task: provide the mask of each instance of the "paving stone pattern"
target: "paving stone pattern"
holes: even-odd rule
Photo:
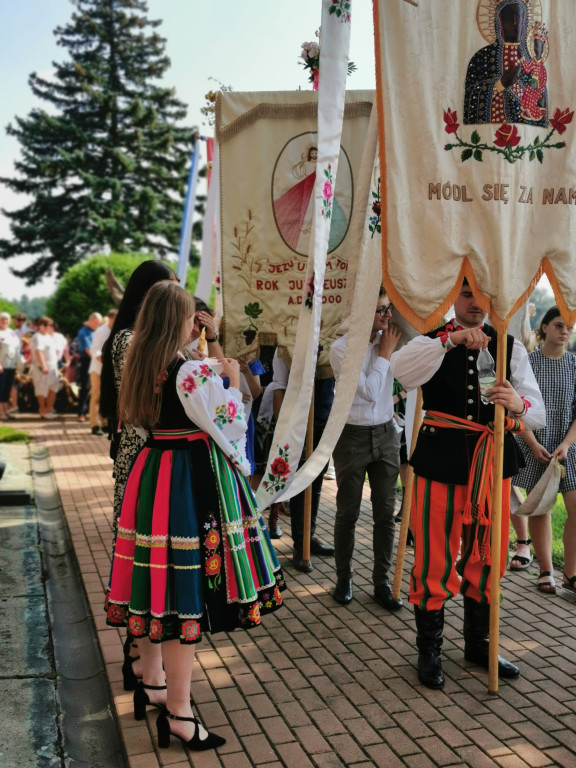
[[[132,695],[123,691],[121,677],[122,633],[105,625],[103,594],[110,565],[112,482],[107,439],[91,435],[87,426],[67,417],[45,424],[36,417],[19,417],[20,425],[49,449],[62,501],[90,603],[131,768],[154,768],[280,766],[331,768],[335,766],[430,768],[434,766],[469,766],[473,768],[540,768],[546,766],[576,767],[576,681],[575,677],[576,617],[573,595],[544,596],[535,590],[536,565],[530,571],[506,575],[501,613],[501,651],[521,666],[522,677],[510,683],[502,680],[497,696],[487,693],[487,673],[463,661],[462,602],[456,598],[447,610],[444,650],[445,690],[432,692],[417,683],[414,622],[410,606],[391,615],[371,599],[371,520],[368,487],[364,496],[355,545],[354,601],[342,608],[329,596],[335,579],[333,560],[314,558],[314,571],[306,576],[290,566],[289,518],[280,520],[285,531],[276,548],[288,582],[284,610],[266,618],[259,629],[206,638],[198,647],[196,674],[191,690],[204,723],[228,739],[218,752],[189,753],[174,739],[169,750],[157,750],[153,711],[142,724],[132,719]],[[325,480],[317,535],[332,542],[336,481]],[[408,550],[403,579],[403,598],[407,596],[412,551]]]

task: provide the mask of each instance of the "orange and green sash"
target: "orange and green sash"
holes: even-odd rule
[[[492,517],[493,467],[494,441],[494,422],[485,425],[438,411],[427,411],[423,420],[423,424],[441,428],[458,429],[481,433],[474,452],[469,472],[467,496],[464,511],[463,525],[485,526],[480,542],[475,541],[473,554],[490,564],[490,554],[489,535]],[[504,431],[519,434],[524,431],[524,423],[517,418],[505,416]]]

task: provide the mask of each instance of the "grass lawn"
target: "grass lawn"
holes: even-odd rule
[[[30,437],[26,432],[9,427],[0,425],[0,443],[26,443],[30,441]]]

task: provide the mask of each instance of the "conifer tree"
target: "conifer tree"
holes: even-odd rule
[[[182,126],[187,107],[177,99],[174,90],[161,84],[160,79],[171,64],[165,53],[165,41],[155,30],[162,22],[148,20],[145,0],[74,0],[75,10],[69,24],[55,29],[58,44],[68,51],[69,58],[61,63],[54,62],[55,76],[46,79],[33,72],[28,81],[34,94],[50,106],[34,108],[26,118],[16,117],[6,130],[19,140],[21,154],[14,177],[0,180],[14,191],[31,197],[23,208],[5,214],[11,221],[12,239],[0,239],[0,257],[7,259],[20,254],[32,254],[37,257],[28,268],[11,270],[31,284],[55,270],[58,277],[84,257],[107,248],[114,252],[157,250],[162,245],[167,252],[177,252],[182,215],[183,200],[196,129]]]

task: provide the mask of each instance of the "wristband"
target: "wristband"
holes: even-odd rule
[[[218,333],[215,333],[213,337],[209,339],[206,339],[207,343],[213,343],[217,342],[219,337]]]

